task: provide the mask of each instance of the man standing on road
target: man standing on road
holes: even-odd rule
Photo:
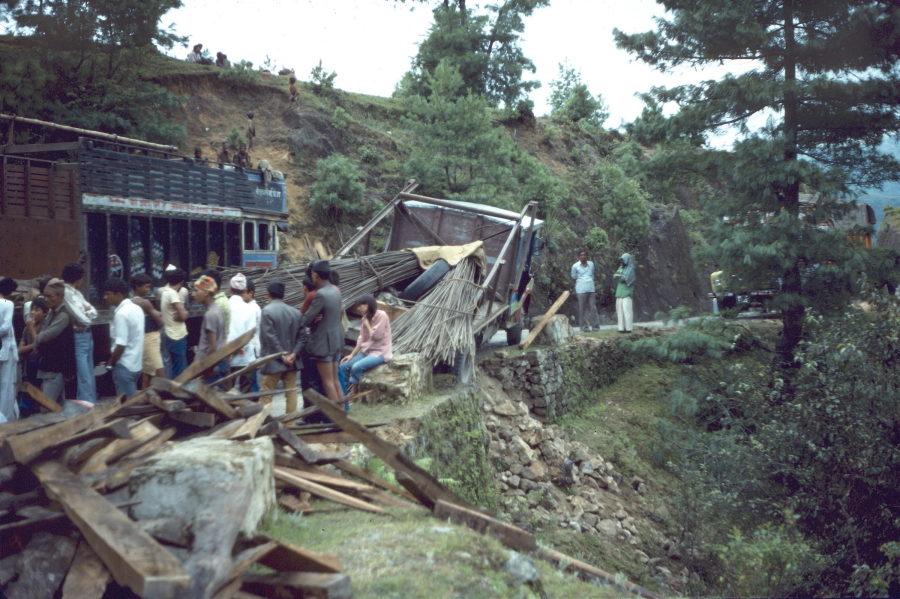
[[[164,367],[161,353],[160,330],[164,324],[161,314],[147,298],[151,290],[152,284],[152,278],[144,272],[131,278],[131,284],[133,291],[132,302],[142,310],[145,316],[144,331],[144,339],[142,365],[142,389],[148,389],[151,377],[165,377]]]
[[[279,381],[283,382],[286,399],[286,414],[297,411],[297,371],[303,367],[300,355],[306,343],[306,327],[301,326],[301,314],[283,302],[285,287],[282,281],[272,281],[267,288],[269,303],[261,310],[260,338],[262,355],[266,356],[281,352],[288,352],[284,356],[268,362],[259,368],[263,376],[262,391],[275,390]],[[267,404],[272,402],[271,395],[260,397],[260,403]]]
[[[62,279],[51,279],[44,288],[45,301],[50,310],[38,329],[36,323],[30,319],[26,323],[31,338],[35,339],[34,349],[41,354],[37,376],[42,382],[42,392],[52,400],[64,406],[65,396],[64,391],[65,381],[76,374],[75,357],[75,345],[73,329],[74,316],[65,301],[65,285]]]
[[[616,305],[618,328],[618,333],[631,333],[633,328],[633,310],[632,297],[636,276],[633,257],[629,253],[624,253],[620,259],[620,266],[613,277],[618,283],[616,291]]]
[[[179,268],[170,265],[163,274],[168,284],[160,290],[160,309],[163,321],[163,332],[161,336],[164,347],[164,356],[168,354],[167,376],[172,379],[176,377],[187,368],[187,332],[186,323],[188,316],[185,306],[187,299],[187,290],[183,287],[186,280],[186,273]]]
[[[129,288],[126,282],[119,278],[111,278],[104,284],[104,298],[108,304],[115,307],[114,317],[110,330],[110,335],[112,342],[112,353],[106,368],[111,370],[116,393],[131,397],[137,393],[137,385],[142,369],[144,341],[144,311],[128,298]]]
[[[308,310],[302,317],[301,326],[311,326],[307,350],[316,362],[317,370],[328,398],[334,402],[342,401],[344,396],[338,379],[338,368],[344,341],[343,329],[341,323],[342,307],[340,291],[331,283],[331,270],[329,262],[325,260],[318,260],[311,264],[311,278],[316,288],[316,292]]]
[[[224,311],[214,300],[218,287],[216,282],[211,276],[203,275],[195,282],[192,297],[198,303],[204,305],[206,309],[201,326],[200,339],[195,354],[195,363],[201,362],[207,357],[220,349],[225,345],[228,331]],[[226,358],[203,373],[206,384],[210,385],[227,375],[228,362]]]
[[[84,269],[79,263],[69,263],[64,266],[62,273],[62,278],[65,283],[65,302],[74,318],[73,327],[75,342],[75,352],[77,379],[77,399],[96,404],[96,383],[94,373],[94,354],[93,339],[91,329],[91,321],[97,318],[97,311],[91,304],[86,301],[79,289],[85,273]]]
[[[595,272],[594,263],[588,260],[587,250],[582,250],[578,252],[578,261],[571,267],[571,277],[575,282],[575,293],[578,300],[579,318],[579,326],[582,332],[590,332],[594,330],[599,330],[599,317],[596,306],[595,288],[594,281]]]

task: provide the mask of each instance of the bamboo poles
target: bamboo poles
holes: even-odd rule
[[[468,257],[450,270],[445,277],[414,306],[391,324],[394,354],[414,352],[422,353],[424,357],[434,363],[439,361],[452,364],[459,352],[471,352],[474,341],[474,316],[482,287],[475,281],[478,270],[476,258]]]

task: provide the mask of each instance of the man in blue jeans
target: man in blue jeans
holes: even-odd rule
[[[64,301],[74,319],[72,324],[74,333],[77,383],[77,399],[96,404],[96,385],[94,373],[94,350],[91,329],[91,321],[97,318],[97,311],[91,304],[86,301],[79,289],[85,273],[84,269],[79,263],[67,263],[62,270],[62,279],[65,284],[65,290]]]
[[[186,279],[186,273],[173,265],[169,265],[164,273],[164,277],[168,284],[160,290],[160,310],[163,319],[162,344],[164,359],[168,358],[166,365],[166,371],[167,377],[173,379],[187,368],[187,333],[186,323],[188,316],[186,305],[188,294],[184,286]]]
[[[117,394],[124,394],[129,398],[137,393],[137,385],[142,369],[143,346],[145,327],[144,311],[128,298],[129,286],[122,278],[112,278],[107,280],[103,288],[105,301],[116,309],[110,331],[112,343],[112,353],[106,368],[112,370],[112,376]]]

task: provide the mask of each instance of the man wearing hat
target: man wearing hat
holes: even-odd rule
[[[301,326],[310,325],[310,333],[307,350],[316,362],[317,369],[329,400],[337,402],[344,398],[338,379],[338,367],[341,357],[341,350],[343,346],[343,330],[341,326],[342,305],[340,291],[330,283],[331,271],[329,261],[319,260],[311,264],[311,278],[317,290],[309,308],[302,318]],[[321,315],[321,320],[315,320]]]
[[[227,331],[224,312],[214,300],[218,287],[214,279],[207,275],[203,275],[194,283],[192,295],[194,301],[205,306],[206,308],[201,327],[200,338],[195,354],[195,363],[201,361],[224,346],[227,338]],[[211,384],[227,375],[228,365],[228,360],[223,360],[202,374],[206,377],[206,383]]]
[[[257,327],[257,317],[245,298],[248,281],[243,273],[239,273],[230,280],[230,293],[229,301],[231,315],[227,341],[231,342],[247,332]],[[231,371],[245,367],[257,357],[254,353],[254,345],[252,341],[231,358]]]

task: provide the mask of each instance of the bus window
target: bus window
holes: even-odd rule
[[[253,222],[245,222],[244,225],[244,247],[243,245],[245,251],[252,251],[256,249],[255,240],[255,228]]]
[[[271,249],[270,246],[269,228],[267,223],[259,223],[258,227],[259,235],[259,250],[267,250]]]

